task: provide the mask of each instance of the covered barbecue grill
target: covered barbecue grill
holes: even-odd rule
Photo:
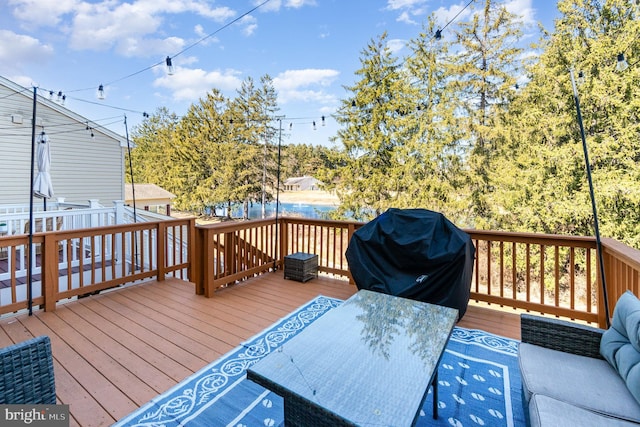
[[[469,299],[475,252],[475,248],[469,235],[460,229],[439,213],[423,209],[399,209],[391,208],[356,231],[351,238],[345,254],[349,264],[349,268],[358,289],[365,289],[393,295],[455,308],[459,309],[459,320],[465,314]]]

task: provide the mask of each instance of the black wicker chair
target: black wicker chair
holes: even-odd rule
[[[0,349],[0,404],[55,404],[56,400],[53,362],[49,336],[42,336]]]
[[[555,350],[593,358],[603,359],[599,352],[601,338],[604,330],[588,326],[561,320],[525,314],[521,314],[521,342],[532,344]]]

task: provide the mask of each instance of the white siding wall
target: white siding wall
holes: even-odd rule
[[[51,159],[51,173],[54,191],[53,201],[62,196],[66,202],[86,204],[89,199],[96,199],[105,206],[112,206],[113,200],[124,200],[124,150],[115,134],[94,129],[95,138],[91,140],[90,133],[86,129],[86,120],[74,113],[38,97],[36,120],[36,136],[44,129],[50,139]],[[21,93],[15,93],[13,86],[5,86],[0,79],[0,204],[28,203],[30,196],[30,179],[33,89],[28,89]],[[22,116],[22,123],[14,123],[11,116]],[[42,199],[35,198],[33,203],[42,204]]]

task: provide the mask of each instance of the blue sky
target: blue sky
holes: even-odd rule
[[[331,116],[347,93],[343,87],[355,82],[354,71],[360,67],[359,55],[370,40],[387,31],[390,42],[401,57],[404,43],[417,36],[429,15],[434,12],[443,26],[465,7],[469,0],[268,0],[121,0],[86,1],[78,0],[1,0],[0,5],[0,75],[27,87],[38,86],[40,92],[61,91],[66,95],[66,107],[124,136],[123,118],[125,113],[130,129],[143,120],[143,112],[154,113],[161,105],[180,115],[214,86],[231,98],[244,78],[252,77],[257,81],[266,73],[274,79],[286,133],[284,143],[305,143],[329,145],[328,139],[336,133],[337,127]],[[522,16],[527,44],[538,38],[537,21],[550,30],[557,14],[556,3],[550,0],[504,0],[508,10]],[[168,77],[164,65],[165,56],[172,56],[176,74]],[[106,99],[98,100],[96,94],[100,83],[105,87]],[[456,20],[468,19],[472,8],[466,8]],[[326,116],[326,126],[321,126],[321,116]],[[481,7],[483,0],[475,0],[476,7]]]

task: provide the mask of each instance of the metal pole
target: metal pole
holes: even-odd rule
[[[137,221],[136,200],[135,195],[135,186],[132,165],[131,150],[128,129],[126,113],[124,116],[124,122],[127,144],[128,155],[129,161],[129,166],[131,181],[132,191],[133,207],[134,223],[138,222]],[[132,268],[132,272],[135,272],[137,267],[137,233],[133,230],[133,253]]]
[[[33,93],[32,124],[31,149],[31,159],[30,163],[31,167],[30,174],[30,187],[29,192],[30,196],[29,211],[29,234],[28,257],[29,261],[28,264],[27,279],[28,285],[27,289],[28,311],[29,316],[33,314],[32,279],[34,258],[33,243],[33,229],[34,225],[33,204],[34,171],[35,157],[35,136],[36,120],[37,98],[37,87],[33,86]]]
[[[594,226],[601,279],[603,291],[604,306],[605,310],[607,328],[610,327],[610,317],[606,282],[602,246],[600,237],[599,226],[596,204],[592,179],[591,172],[591,167],[588,154],[588,151],[581,113],[578,92],[574,77],[573,70],[570,70],[570,75],[574,97],[578,122],[581,136],[586,168],[593,214],[594,218]]]
[[[274,270],[277,269],[277,256],[276,252],[278,247],[279,239],[279,224],[278,220],[279,214],[279,196],[280,178],[281,156],[282,127],[282,118],[279,118],[279,134],[278,145],[277,168],[277,175],[276,198],[275,227],[274,259]]]

